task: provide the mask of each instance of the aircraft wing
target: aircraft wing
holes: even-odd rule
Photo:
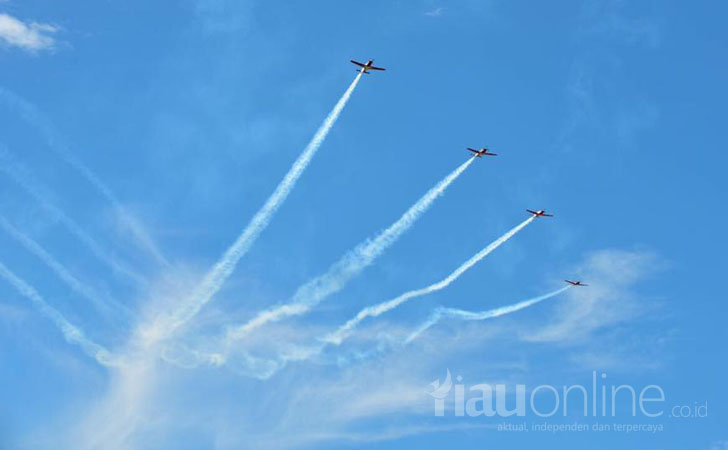
[[[384,68],[371,66],[369,67],[368,68],[368,69],[373,70],[383,71],[387,70]]]
[[[366,67],[366,64],[364,64],[354,60],[351,60],[349,61],[356,65],[360,67]]]
[[[538,215],[538,212],[528,209],[526,211],[532,214],[537,215]]]
[[[476,154],[479,154],[480,152],[478,150],[470,148],[467,148],[467,150],[472,152]]]

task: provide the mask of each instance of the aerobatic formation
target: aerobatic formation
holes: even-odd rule
[[[214,341],[216,346],[212,351],[187,348],[185,364],[170,352],[178,338],[206,305],[211,302],[233,272],[241,258],[247,253],[272,220],[306,170],[345,108],[363,75],[386,70],[369,59],[366,63],[350,60],[357,68],[357,75],[269,197],[236,239],[200,281],[169,309],[138,320],[128,337],[129,343],[122,349],[116,350],[93,340],[76,324],[70,320],[20,274],[10,268],[6,262],[0,261],[0,276],[56,327],[67,342],[75,345],[103,366],[121,366],[146,351],[144,358],[157,357],[182,366],[193,366],[203,362],[218,366],[226,364],[233,358],[239,357],[255,377],[267,378],[290,362],[310,359],[328,347],[337,348],[353,334],[364,320],[373,319],[418,298],[446,288],[466,272],[537,219],[554,216],[543,210],[526,209],[530,216],[488,244],[442,279],[424,287],[407,291],[396,297],[364,307],[351,318],[304,346],[262,359],[238,350],[238,345],[265,324],[308,313],[326,299],[344,288],[348,282],[360,274],[416,223],[477,158],[498,156],[485,146],[479,149],[466,147],[471,156],[439,181],[386,228],[347,251],[323,273],[302,284],[288,300],[262,310],[245,323],[227,325]],[[144,275],[118,259],[105,249],[47,195],[50,190],[34,177],[31,171],[20,163],[7,147],[0,145],[0,170],[35,200],[115,275],[141,286],[147,285]],[[129,238],[152,259],[166,269],[171,265],[132,215],[124,210],[111,191],[61,143],[47,120],[28,103],[8,91],[0,90],[0,100],[15,108],[20,116],[40,129],[53,151],[64,159],[108,202],[131,231]],[[102,313],[133,318],[135,314],[115,298],[103,298],[37,242],[22,232],[5,217],[0,216],[0,228],[49,269],[78,296],[85,299]],[[443,319],[478,321],[495,318],[524,309],[556,296],[573,287],[589,286],[583,282],[566,279],[567,285],[544,295],[488,310],[472,312],[451,307],[438,307],[400,343],[405,346]]]

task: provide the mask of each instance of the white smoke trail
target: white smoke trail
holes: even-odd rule
[[[398,348],[411,342],[420,336],[424,332],[445,317],[449,317],[462,320],[484,320],[498,317],[519,311],[556,296],[573,287],[569,285],[549,293],[513,304],[479,312],[474,312],[452,308],[440,307],[435,309],[424,323],[418,327],[403,341],[396,339],[392,336],[382,335],[378,338],[379,342],[377,346],[365,352],[355,352],[349,358],[340,356],[338,360],[339,365],[347,365],[354,361],[359,361],[373,358],[393,348]],[[321,354],[330,342],[323,341],[311,346],[290,345],[274,359],[260,360],[251,357],[245,353],[237,356],[242,359],[235,363],[239,366],[238,373],[258,379],[267,379],[285,367],[291,362],[308,360]],[[232,364],[223,355],[216,353],[204,353],[194,351],[194,367],[202,363],[219,368],[223,363]],[[184,360],[181,356],[176,359],[165,359],[171,363],[184,368]],[[186,351],[192,355],[191,350]]]
[[[32,197],[70,232],[88,247],[95,256],[116,272],[123,274],[141,285],[145,283],[143,277],[130,268],[115,259],[106,251],[74,221],[59,208],[47,200],[49,196],[44,188],[35,180],[27,169],[17,161],[4,145],[0,143],[0,171],[4,172]]]
[[[17,111],[22,118],[39,129],[45,137],[49,148],[84,177],[106,200],[112,207],[116,216],[120,219],[123,226],[128,229],[135,239],[135,243],[148,253],[159,263],[163,265],[169,265],[168,261],[161,253],[152,239],[146,232],[143,227],[121,204],[109,187],[104,184],[98,177],[69,150],[49,120],[31,103],[14,93],[0,86],[0,99]]]
[[[348,337],[356,326],[367,317],[376,317],[395,308],[408,301],[443,289],[449,285],[469,269],[532,222],[537,217],[531,216],[520,224],[510,230],[494,241],[460,266],[444,279],[427,287],[407,292],[391,300],[367,307],[363,309],[354,317],[334,331],[325,336],[322,341],[329,344],[340,345],[342,341]]]
[[[103,347],[87,338],[81,330],[67,321],[61,313],[46,302],[35,289],[8,269],[4,264],[0,263],[0,276],[12,285],[18,292],[29,300],[38,311],[52,321],[59,329],[67,342],[78,345],[87,355],[95,359],[101,364],[106,366],[115,365],[116,361],[112,357],[111,353]]]
[[[513,304],[479,312],[473,312],[459,309],[442,307],[436,308],[431,314],[428,319],[406,338],[405,343],[409,343],[418,337],[425,331],[436,324],[444,317],[448,317],[463,320],[484,320],[498,317],[512,313],[529,307],[560,294],[572,287],[570,284],[555,291],[533,298]]]
[[[527,219],[501,236],[464,263],[444,279],[425,288],[407,292],[392,300],[368,307],[362,310],[353,318],[334,331],[321,338],[317,344],[312,346],[291,346],[281,353],[275,361],[275,371],[266,366],[266,371],[257,371],[250,367],[251,374],[260,378],[266,378],[292,361],[304,361],[321,354],[328,345],[340,345],[351,333],[358,324],[367,317],[380,315],[398,306],[407,301],[445,288],[465,272],[533,221],[536,217],[532,216]],[[345,268],[358,259],[350,255],[337,262],[327,274],[314,280],[316,284],[308,283],[302,287],[312,286],[306,292],[299,288],[299,292],[317,294],[311,297],[301,296],[300,303],[293,302],[261,313],[245,325],[228,331],[225,341],[225,354],[215,353],[213,358],[208,358],[218,366],[227,361],[230,346],[235,339],[239,339],[254,328],[270,321],[277,320],[288,315],[299,314],[308,310],[312,305],[305,302],[308,298],[319,301],[322,297],[315,296],[335,291],[342,287],[348,273]],[[462,171],[472,159],[457,169]]]
[[[237,373],[259,379],[265,380],[284,368],[289,362],[304,361],[321,354],[328,344],[327,342],[321,342],[311,346],[290,345],[274,359],[261,359],[252,357],[245,352],[235,355],[240,361],[229,361],[226,356],[219,353],[207,353],[179,346],[168,349],[163,353],[163,359],[169,363],[184,368],[195,368],[202,364],[218,368],[224,364],[234,364]],[[485,320],[499,317],[513,313],[537,304],[560,294],[571,288],[570,284],[555,291],[513,304],[478,312],[474,312],[453,308],[439,307],[433,310],[428,319],[419,326],[403,341],[396,339],[392,336],[380,335],[378,346],[367,351],[356,353],[349,357],[339,357],[338,365],[347,365],[354,361],[359,361],[373,358],[392,348],[397,348],[410,343],[445,317],[463,320]]]
[[[176,311],[168,318],[168,322],[155,324],[156,332],[166,335],[183,325],[195,316],[205,304],[211,300],[234,270],[239,260],[251,247],[260,234],[268,225],[272,217],[287,197],[327,136],[351,96],[361,77],[359,73],[321,125],[311,140],[271,195],[236,240],[228,249],[222,257],[208,273],[190,298]]]
[[[0,227],[27,250],[38,258],[45,264],[68,286],[76,293],[90,301],[97,308],[102,311],[109,313],[122,313],[128,316],[132,313],[123,305],[113,300],[109,303],[105,303],[100,300],[100,295],[79,280],[64,266],[35,241],[8,222],[4,217],[0,216]]]
[[[328,296],[342,289],[348,281],[367,267],[416,222],[421,215],[427,211],[437,198],[443,194],[450,184],[456,180],[468,167],[475,159],[470,158],[449,174],[423,196],[413,205],[394,223],[374,238],[364,241],[348,252],[329,268],[327,272],[309,281],[298,288],[290,302],[258,313],[255,317],[245,324],[229,328],[227,332],[225,341],[226,345],[231,345],[232,341],[240,339],[250,332],[266,323],[279,320],[285,317],[302,314],[308,311]]]
[[[510,314],[529,307],[558,295],[571,288],[570,284],[555,291],[513,304],[479,312],[473,312],[453,308],[439,307],[432,312],[427,320],[414,331],[403,341],[396,340],[392,337],[380,336],[377,347],[362,353],[355,353],[352,358],[356,360],[369,359],[381,354],[390,348],[408,344],[437,323],[444,317],[449,317],[464,320],[484,320]],[[332,342],[322,341],[318,345],[305,347],[293,346],[282,353],[276,361],[277,365],[276,370],[254,370],[258,367],[251,366],[250,373],[259,378],[265,379],[284,367],[289,362],[307,360],[322,353],[325,347]],[[347,358],[340,358],[339,364],[347,364]]]
[[[380,342],[377,347],[361,354],[355,354],[353,358],[357,360],[370,358],[380,354],[392,346],[398,346],[409,343],[435,324],[444,317],[450,317],[465,320],[483,320],[503,316],[521,310],[558,295],[573,287],[568,285],[550,293],[514,304],[479,312],[473,312],[452,308],[439,307],[432,312],[428,319],[407,337],[403,342],[380,336]],[[281,353],[276,360],[268,362],[272,367],[276,363],[275,370],[266,367],[267,371],[255,370],[262,365],[250,366],[250,374],[258,378],[265,379],[284,367],[291,361],[304,361],[321,354],[327,345],[334,344],[338,345],[341,341],[333,341],[334,332],[313,346],[291,346]],[[218,365],[222,363],[221,355],[216,355]],[[344,340],[348,334],[336,335]]]

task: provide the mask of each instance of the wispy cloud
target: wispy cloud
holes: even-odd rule
[[[0,215],[0,228],[18,242],[29,252],[34,255],[53,271],[58,277],[76,293],[88,300],[100,310],[109,313],[113,312],[117,313],[121,312],[128,317],[131,313],[125,306],[118,302],[111,299],[106,299],[106,302],[102,301],[101,295],[82,282],[55,258],[34,240],[11,224],[6,218]]]
[[[355,443],[373,443],[396,440],[411,436],[426,434],[445,433],[449,432],[491,429],[497,428],[496,424],[476,423],[454,423],[449,425],[437,424],[409,425],[399,426],[391,426],[381,429],[368,430],[367,432],[358,432],[354,431],[346,432],[324,432],[298,437],[302,441],[349,441]]]
[[[38,203],[80,241],[101,261],[116,272],[123,275],[137,283],[144,284],[145,280],[137,271],[113,257],[111,253],[106,250],[75,221],[68,216],[64,211],[49,200],[50,196],[48,189],[35,178],[29,169],[19,162],[6,146],[0,143],[0,170],[13,180],[22,189]]]
[[[582,12],[582,22],[580,28],[580,32],[587,35],[601,36],[609,40],[630,45],[641,45],[651,48],[659,47],[661,40],[661,29],[659,25],[654,19],[646,17],[630,18],[625,11],[631,4],[618,0],[611,0],[603,1],[591,0],[583,3]]]
[[[26,23],[5,13],[0,13],[0,41],[8,46],[17,47],[27,51],[34,52],[52,49],[56,46],[56,41],[52,35],[60,30],[54,25],[45,23],[31,22]]]
[[[574,289],[569,291],[565,300],[561,302],[546,325],[525,335],[525,340],[551,342],[582,340],[602,328],[632,319],[650,309],[651,305],[646,300],[635,295],[632,291],[633,284],[667,265],[654,254],[646,251],[610,250],[601,250],[588,256],[584,263],[575,268],[570,272],[589,283],[589,287],[584,289]]]
[[[617,113],[615,122],[617,138],[622,146],[628,148],[634,146],[636,137],[641,132],[654,126],[659,119],[660,112],[656,106],[644,100],[635,103],[634,105],[626,105]]]
[[[132,448],[139,448],[134,434],[146,423],[154,423],[160,427],[163,418],[151,416],[148,406],[156,400],[152,388],[157,385],[158,372],[151,360],[141,359],[131,364],[111,368],[112,389],[106,395],[91,406],[82,420],[74,422],[64,434],[67,441],[66,446],[86,450],[90,450],[102,448],[112,450],[126,450]]]
[[[141,356],[138,360],[119,368],[112,368],[112,388],[106,398],[79,420],[78,448],[132,449],[139,440],[160,429],[174,433],[183,422],[193,428],[202,422],[215,424],[196,431],[213,434],[216,448],[295,448],[323,442],[376,442],[447,429],[431,428],[432,402],[426,391],[427,384],[447,367],[455,368],[469,352],[481,352],[485,345],[492,349],[487,360],[475,358],[463,369],[473,373],[486,370],[492,380],[521,376],[530,361],[514,357],[512,350],[500,352],[495,349],[517,346],[525,356],[537,337],[557,343],[555,334],[543,333],[553,324],[562,325],[557,337],[563,342],[569,341],[569,332],[583,337],[586,330],[573,328],[576,321],[596,326],[590,331],[609,330],[607,324],[627,324],[635,315],[603,317],[605,309],[591,307],[576,319],[563,318],[564,309],[551,306],[537,316],[537,324],[526,320],[527,314],[498,319],[486,327],[476,321],[464,326],[435,328],[421,336],[407,349],[400,345],[385,345],[374,349],[370,342],[381,342],[385,331],[395,342],[402,342],[413,329],[399,321],[374,323],[374,329],[362,329],[356,334],[367,347],[342,364],[338,357],[352,354],[353,349],[337,348],[333,355],[305,364],[289,365],[286,371],[269,376],[285,366],[285,361],[236,355],[224,368],[212,358],[197,374],[205,376],[205,384],[195,375],[181,375],[177,368],[155,362],[157,348],[144,348],[145,353],[137,353],[132,339],[126,354]],[[632,288],[659,265],[659,260],[651,252],[610,249],[593,252],[567,272],[590,283],[589,288],[575,288],[566,291],[587,293],[595,287],[599,301],[612,304],[606,311],[641,302]],[[306,321],[297,325],[288,324],[287,331],[266,329],[252,335],[260,342],[269,341],[277,348],[319,335],[322,326]],[[214,395],[206,402],[206,389],[219,389],[223,386],[244,390],[250,398],[245,404],[222,403]],[[194,350],[185,355],[185,348],[176,348],[177,354],[166,354],[186,369],[195,367],[208,356]],[[277,406],[264,413],[249,411],[248,404],[268,404]],[[559,301],[572,309],[585,299],[563,296]],[[583,351],[599,347],[595,339],[580,340]],[[605,286],[619,286],[608,290],[615,295],[626,295],[627,299],[611,299],[603,293]],[[508,312],[524,306],[524,302],[491,311]],[[561,346],[553,346],[566,361],[572,356]],[[189,336],[195,344],[202,339],[198,336]],[[230,377],[231,373],[257,379]],[[177,411],[184,410],[187,418],[179,417]]]
[[[73,168],[110,204],[114,214],[118,220],[120,227],[127,231],[137,246],[145,251],[164,267],[169,264],[146,229],[132,213],[125,208],[111,189],[88,167],[72,152],[70,146],[56,128],[50,119],[41,112],[38,107],[24,98],[4,87],[0,86],[0,101],[4,103],[24,120],[36,128],[43,136],[49,149],[57,155]]]
[[[441,7],[437,7],[424,13],[426,16],[433,17],[438,17],[442,15],[445,10],[445,8]]]
[[[642,131],[654,125],[659,118],[659,109],[646,98],[636,98],[625,93],[613,91],[613,80],[623,75],[625,65],[622,47],[626,45],[636,49],[653,50],[660,45],[661,29],[657,20],[651,17],[634,17],[630,10],[632,4],[618,0],[590,0],[581,3],[578,28],[574,37],[579,51],[574,58],[568,79],[566,89],[568,111],[565,123],[559,134],[555,145],[559,150],[584,152],[590,145],[580,145],[603,139],[615,139],[620,148],[633,146],[636,136]]]
[[[111,354],[107,349],[87,338],[82,330],[68,321],[61,313],[46,302],[36,289],[7,268],[4,264],[0,263],[0,276],[13,286],[18,292],[29,300],[38,311],[52,321],[61,332],[67,342],[78,345],[84,352],[102,364],[107,365],[114,364]]]
[[[200,0],[194,2],[194,11],[198,18],[200,24],[207,33],[241,33],[248,32],[254,26],[254,15],[256,2],[250,1],[210,0]]]

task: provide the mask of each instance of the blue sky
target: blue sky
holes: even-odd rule
[[[725,5],[719,1],[681,2],[566,1],[557,3],[491,0],[322,2],[201,1],[76,3],[0,0],[0,205],[0,264],[7,269],[0,283],[0,447],[30,449],[60,448],[436,448],[455,446],[664,449],[728,449],[724,348],[726,303],[719,284],[725,271],[724,204],[726,61]],[[623,410],[609,422],[661,424],[661,432],[516,433],[496,430],[506,418],[454,417],[452,394],[444,417],[434,417],[430,383],[449,372],[467,385],[483,383],[572,385],[590,383],[593,370],[615,384],[658,385],[665,391],[665,414],[658,418],[632,417]],[[486,146],[500,156],[475,160],[400,237],[332,294],[303,313],[268,323],[231,343],[227,331],[295,298],[295,293],[358,245],[387,228],[432,187],[468,159],[465,148]],[[179,327],[166,327],[277,186],[356,75],[349,59],[374,59],[388,71],[363,76],[322,145],[270,221],[207,303]],[[258,368],[313,345],[365,307],[440,281],[482,248],[527,218],[524,208],[553,210],[557,217],[534,221],[446,288],[364,321],[346,342],[263,374]],[[561,288],[563,278],[583,278],[587,284],[510,315],[484,321],[443,320],[407,346],[400,342],[439,306],[480,311],[516,303]],[[61,329],[22,286],[29,287],[92,342],[108,350],[113,364],[64,339]],[[669,418],[670,407],[708,402],[708,417]],[[560,416],[549,422],[608,422],[603,418]]]

